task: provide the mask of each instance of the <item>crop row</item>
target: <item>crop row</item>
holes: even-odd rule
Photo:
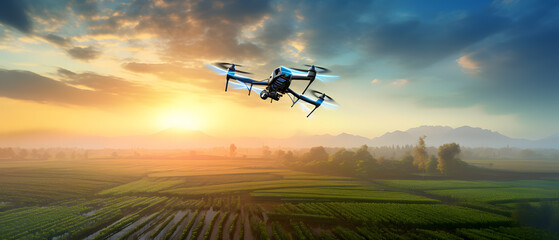
[[[498,228],[492,228],[470,229],[457,229],[456,233],[457,235],[467,239],[478,239],[482,240],[487,239],[499,239],[522,240],[551,239],[559,239],[557,236],[539,229],[528,227],[500,227]]]
[[[170,188],[184,182],[183,180],[169,180],[147,179],[143,179],[128,183],[112,188],[101,191],[99,194],[104,195],[120,195],[132,193],[151,193],[156,192]]]
[[[402,225],[422,227],[434,227],[432,226],[444,227],[498,226],[511,225],[513,220],[499,215],[483,212],[478,210],[455,206],[423,204],[393,204],[371,203],[333,203],[316,203],[282,204],[275,208],[270,217],[282,216],[319,216],[336,218],[340,221],[363,225],[368,224],[374,224],[398,226]]]
[[[117,216],[122,216],[124,209],[129,209],[142,207],[146,208],[165,200],[166,198],[155,197],[151,198],[139,197],[124,197],[117,199],[111,199],[104,203],[97,200],[83,203],[72,206],[61,205],[44,207],[30,207],[14,209],[0,213],[0,238],[5,239],[15,239],[23,237],[40,238],[50,238],[64,234],[67,236],[85,230],[90,226],[113,219]],[[94,209],[92,205],[103,204],[99,209]]]
[[[430,193],[436,195],[444,196],[467,201],[475,201],[491,203],[503,203],[508,202],[529,201],[548,200],[559,199],[559,190],[536,188],[499,188],[497,189],[457,189],[439,190],[427,191]]]
[[[269,181],[246,182],[223,184],[205,186],[201,186],[185,188],[177,188],[163,191],[163,193],[184,195],[195,196],[211,194],[216,194],[248,191],[264,189],[286,188],[299,187],[325,187],[338,186],[343,187],[356,186],[360,186],[362,183],[355,181],[327,180],[271,180]]]
[[[250,195],[257,198],[278,198],[282,200],[294,200],[298,201],[302,199],[307,199],[330,200],[334,201],[341,200],[367,201],[372,202],[390,202],[413,203],[438,203],[438,200],[431,199],[424,197],[401,192],[384,191],[380,190],[343,188],[316,187],[314,188],[286,188],[278,189],[260,190],[252,192]]]

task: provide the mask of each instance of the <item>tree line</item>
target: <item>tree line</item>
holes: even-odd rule
[[[418,144],[405,154],[399,159],[389,158],[382,156],[374,157],[369,150],[368,146],[364,145],[354,151],[342,148],[330,154],[327,151],[327,149],[321,146],[311,148],[310,150],[301,154],[295,154],[291,151],[278,150],[275,154],[277,158],[281,160],[282,164],[293,169],[314,172],[322,174],[329,174],[358,177],[362,178],[389,177],[399,177],[414,174],[426,174],[452,176],[459,176],[469,173],[472,168],[458,157],[461,151],[459,144],[454,143],[450,143],[442,145],[438,148],[436,154],[429,154],[425,142],[425,136],[419,138]]]

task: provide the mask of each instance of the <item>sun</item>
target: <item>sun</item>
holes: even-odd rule
[[[190,130],[200,130],[201,126],[199,118],[195,115],[187,112],[177,111],[173,111],[175,112],[170,112],[160,115],[159,123],[160,127],[166,129],[170,128],[174,128]]]

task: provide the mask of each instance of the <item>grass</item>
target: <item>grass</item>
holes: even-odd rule
[[[362,183],[356,181],[322,180],[274,180],[272,181],[244,182],[239,183],[223,184],[205,186],[185,188],[180,188],[163,191],[163,193],[186,195],[202,195],[209,194],[230,193],[250,191],[264,189],[288,188],[299,187],[325,187],[338,186],[342,187],[347,186],[349,187],[354,186],[360,186]]]
[[[233,174],[225,172],[217,175],[203,175],[182,177],[181,179],[184,179],[184,183],[176,187],[191,187],[202,186],[223,184],[245,182],[265,181],[274,180],[280,180],[281,176],[265,173],[255,173],[237,174]]]
[[[517,201],[533,201],[546,200],[559,199],[559,191],[555,190],[535,188],[495,188],[491,189],[455,189],[437,190],[427,191],[427,192],[435,195],[444,196],[466,201],[474,201],[492,203],[519,202]]]
[[[300,172],[292,171],[282,171],[284,172],[280,172],[272,173],[272,174],[280,176],[284,179],[295,179],[304,180],[302,179],[309,180],[354,180],[354,179],[350,177],[336,176],[328,176],[309,173]]]
[[[289,218],[296,216],[313,215],[337,218],[341,222],[357,225],[373,225],[396,226],[437,227],[441,228],[466,227],[499,226],[507,226],[512,224],[512,220],[506,217],[473,209],[463,207],[435,204],[405,204],[383,203],[355,203],[334,202],[330,203],[311,203],[289,204],[280,205],[275,208],[274,214],[268,215],[272,217],[279,216],[285,216]]]
[[[29,168],[0,168],[0,187],[1,191],[0,198],[0,202],[10,202],[16,204],[29,204],[46,203],[80,197],[89,196],[105,188],[112,187],[130,180],[132,178],[100,173],[93,171],[82,171],[84,170],[73,171],[67,168],[60,168],[40,169],[33,167]]]
[[[496,181],[492,183],[508,187],[518,187],[535,188],[539,188],[550,189],[559,190],[559,181],[537,180],[518,180],[514,181]]]
[[[14,209],[3,212],[0,212],[0,238],[5,239],[13,239],[22,238],[31,234],[36,239],[44,239],[51,238],[66,233],[72,234],[78,232],[91,225],[115,218],[119,219],[123,214],[123,210],[130,209],[139,209],[151,206],[166,200],[166,198],[154,197],[150,198],[144,197],[119,197],[121,198],[99,199],[83,202],[67,202],[63,204],[53,205],[46,207],[33,206]],[[93,208],[100,205],[99,209]],[[90,214],[86,213],[93,212]]]
[[[263,190],[254,191],[250,195],[253,197],[267,199],[296,200],[315,200],[358,201],[391,202],[402,202],[425,203],[438,203],[439,201],[424,197],[401,192],[394,192],[371,189],[335,187],[315,187],[311,188],[287,188]]]
[[[183,183],[183,180],[170,180],[160,179],[147,178],[135,181],[122,185],[112,188],[104,190],[99,193],[101,195],[119,195],[135,193],[149,193],[158,192],[165,189],[168,189],[179,184]]]
[[[484,181],[473,181],[451,180],[376,180],[376,182],[387,185],[391,187],[414,190],[431,190],[446,189],[469,188],[492,188],[503,187],[503,185],[494,182]]]

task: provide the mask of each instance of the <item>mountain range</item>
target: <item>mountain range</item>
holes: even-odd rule
[[[218,146],[226,146],[232,143],[242,147],[260,147],[265,145],[275,147],[305,148],[314,146],[337,147],[357,147],[365,144],[372,146],[415,145],[420,136],[426,136],[425,142],[429,146],[438,146],[446,143],[455,142],[465,147],[488,147],[497,148],[506,147],[529,148],[550,148],[559,149],[559,133],[539,140],[531,140],[508,137],[498,132],[485,129],[466,126],[455,128],[444,126],[421,126],[403,131],[388,132],[378,137],[370,138],[344,133],[337,135],[326,134],[322,135],[300,135],[287,138],[243,137],[235,138],[223,138],[211,136],[200,131],[193,131],[173,128],[146,135],[115,137],[108,137],[78,134],[54,131],[31,131],[0,134],[0,147],[25,147],[29,148],[44,147],[112,148],[202,148]]]

